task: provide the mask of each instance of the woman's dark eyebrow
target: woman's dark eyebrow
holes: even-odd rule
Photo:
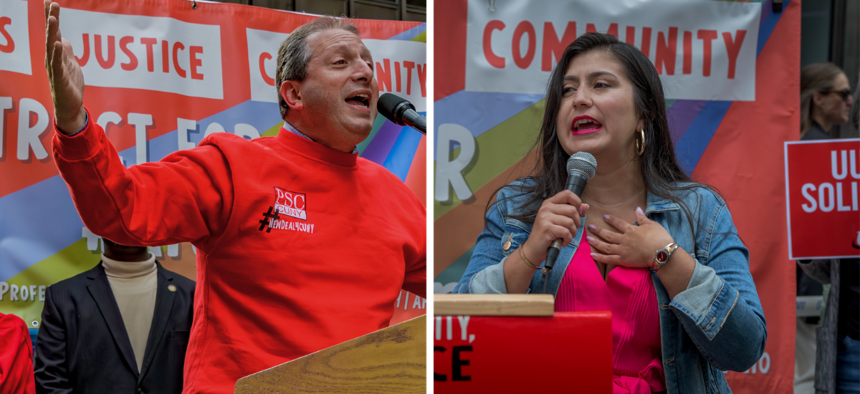
[[[595,79],[602,76],[609,76],[615,79],[618,79],[618,77],[612,73],[607,71],[597,71],[587,74],[586,78],[590,80]],[[562,79],[565,81],[579,82],[579,77],[574,75],[567,75]]]

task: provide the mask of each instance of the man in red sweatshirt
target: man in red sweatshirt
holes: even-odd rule
[[[387,326],[401,288],[425,297],[426,211],[418,199],[395,175],[355,154],[355,146],[368,136],[376,116],[378,86],[373,74],[371,54],[361,41],[356,28],[334,18],[321,18],[294,30],[279,50],[278,83],[282,115],[286,122],[277,136],[249,140],[223,132],[206,137],[197,148],[176,152],[155,163],[124,167],[111,143],[83,106],[84,79],[67,40],[59,32],[59,5],[46,0],[46,62],[54,103],[56,133],[53,140],[53,156],[85,225],[96,233],[128,245],[162,245],[188,241],[197,247],[197,284],[193,322],[185,367],[184,393],[231,393],[238,378]]]

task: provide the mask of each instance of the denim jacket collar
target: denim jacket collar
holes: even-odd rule
[[[660,212],[673,211],[680,210],[680,206],[675,202],[671,200],[659,197],[659,196],[649,192],[647,194],[647,206],[645,210],[646,216],[650,216],[651,213]]]

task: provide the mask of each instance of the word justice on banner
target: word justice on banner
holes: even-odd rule
[[[222,62],[219,25],[205,25],[180,21],[172,18],[111,14],[70,9],[64,9],[60,23],[63,34],[72,45],[78,62],[81,66],[87,85],[106,87],[132,88],[180,94],[191,97],[223,99]]]

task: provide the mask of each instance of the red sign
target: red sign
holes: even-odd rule
[[[860,139],[785,142],[786,199],[787,205],[789,245],[789,258],[794,259],[847,258],[860,257],[860,208],[858,198],[860,186]]]
[[[612,393],[612,336],[610,311],[599,312],[570,312],[556,313],[551,317],[436,316],[434,331],[434,391],[438,393],[530,392],[569,392],[594,393]]]

